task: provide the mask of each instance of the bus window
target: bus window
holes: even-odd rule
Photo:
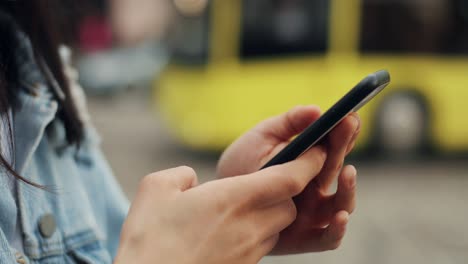
[[[240,54],[241,58],[253,58],[270,56],[302,54],[311,53],[323,53],[326,49],[328,41],[328,26],[329,0],[243,0],[242,5],[241,37]]]
[[[191,64],[202,64],[207,62],[209,51],[208,53],[209,45],[209,6],[205,8],[202,14],[195,16],[186,16],[178,14],[175,22],[169,37],[169,45],[171,49],[172,60],[176,63]]]
[[[393,53],[397,52],[416,53],[455,54],[468,54],[468,1],[464,0],[363,0],[362,5],[363,11],[361,33],[361,42],[360,47],[362,52],[386,52]]]

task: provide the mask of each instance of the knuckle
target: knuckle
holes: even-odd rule
[[[153,188],[154,186],[158,186],[159,184],[162,180],[162,173],[160,172],[154,172],[143,177],[140,181],[139,185],[140,189]]]
[[[244,234],[244,241],[246,241],[247,246],[250,247],[255,247],[259,245],[264,240],[264,236],[263,235],[265,227],[259,223],[257,224],[253,224],[248,228],[250,232]]]
[[[177,168],[176,169],[182,172],[187,175],[196,176],[196,173],[194,169],[188,166],[184,166],[186,165],[182,166],[181,166]]]
[[[196,172],[191,167],[185,166],[178,167],[166,170],[154,172],[145,176],[140,180],[139,186],[140,190],[153,189],[159,186],[167,186],[172,181],[173,181],[175,176],[181,176],[186,177],[195,181],[197,177]]]
[[[244,225],[244,228],[237,230],[232,234],[232,241],[241,248],[245,249],[244,250],[251,247],[250,242],[251,244],[250,238],[251,240],[251,230],[247,228]]]
[[[196,171],[192,168],[188,166],[182,166],[178,168],[178,169],[184,177],[192,182],[198,182],[198,179]]]
[[[298,194],[303,190],[304,186],[305,185],[301,183],[300,177],[295,177],[290,175],[285,179],[287,179],[286,181],[285,188],[287,188],[290,194]]]
[[[304,167],[305,167],[309,170],[313,170],[315,171],[321,169],[325,163],[325,162],[327,158],[327,152],[324,146],[317,146],[312,149],[305,154],[303,159],[300,160],[303,160]]]

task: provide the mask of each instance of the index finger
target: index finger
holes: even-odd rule
[[[338,175],[340,170],[342,169],[343,163],[347,153],[348,146],[351,142],[353,136],[357,130],[359,126],[359,117],[355,112],[347,117],[330,133],[326,144],[328,148],[328,158],[321,173],[317,178],[318,185],[324,190],[328,190]]]
[[[293,108],[287,112],[277,116],[268,119],[262,122],[255,127],[254,130],[267,137],[279,141],[288,141],[294,136],[301,132],[308,126],[319,118],[321,113],[319,107],[311,105],[307,106],[297,106]]]
[[[232,193],[244,198],[253,205],[270,205],[293,197],[301,193],[310,181],[318,175],[324,165],[326,158],[326,152],[322,146],[318,146],[312,148],[297,159],[287,163],[266,168],[257,172],[248,175],[232,178],[233,183],[231,187]]]

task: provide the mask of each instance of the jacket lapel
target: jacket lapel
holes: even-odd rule
[[[21,92],[19,98],[19,109],[14,113],[13,122],[15,134],[14,133],[15,153],[14,152],[15,160],[15,170],[20,174],[22,174],[30,161],[33,154],[37,148],[45,132],[46,127],[51,123],[55,116],[58,108],[58,104],[52,97],[46,86],[42,84],[38,84],[37,94],[33,95],[26,92]]]

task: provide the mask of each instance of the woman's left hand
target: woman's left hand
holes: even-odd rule
[[[356,169],[352,166],[343,167],[345,157],[353,148],[360,129],[360,120],[358,115],[353,113],[342,121],[327,137],[322,143],[327,152],[327,160],[321,171],[312,181],[301,194],[295,197],[294,201],[298,212],[296,221],[280,234],[280,240],[271,254],[289,254],[324,251],[335,249],[339,246],[345,234],[349,216],[355,208]],[[258,170],[270,159],[286,146],[292,137],[303,131],[306,127],[320,117],[320,109],[313,106],[298,106],[284,114],[265,120],[234,142],[223,154],[218,164],[217,171],[218,177],[230,177],[236,175],[244,175]],[[336,193],[330,194],[329,190],[333,182],[338,176],[338,187]]]

